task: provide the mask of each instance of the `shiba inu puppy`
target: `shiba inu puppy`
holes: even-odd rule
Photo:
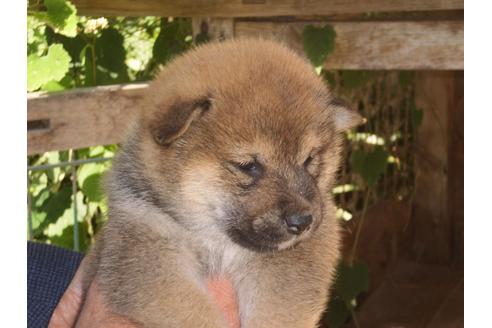
[[[316,327],[329,296],[329,288],[339,255],[339,234],[331,191],[339,163],[342,132],[360,123],[360,117],[344,108],[332,95],[307,61],[284,46],[271,41],[245,39],[201,46],[173,60],[151,84],[141,104],[141,112],[118,156],[107,181],[109,220],[91,252],[91,267],[105,299],[113,310],[146,327],[225,327],[225,321],[206,291],[206,280],[213,276],[224,275],[233,281],[239,307],[241,324],[243,328],[276,327]]]

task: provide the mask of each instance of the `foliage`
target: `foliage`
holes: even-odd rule
[[[380,146],[376,146],[373,150],[369,151],[364,151],[357,149],[352,152],[351,161],[350,160],[352,169],[360,175],[369,188],[374,186],[380,177],[385,171],[388,164],[388,160],[389,154],[384,148]]]
[[[28,91],[59,91],[73,88],[150,80],[160,67],[177,54],[192,47],[191,24],[190,19],[174,19],[151,17],[131,18],[120,17],[108,18],[101,17],[97,18],[77,16],[75,6],[66,0],[44,0],[45,12],[28,10],[28,34],[27,38],[28,74]],[[33,239],[72,249],[74,245],[74,213],[77,212],[78,248],[84,252],[93,240],[96,233],[105,219],[107,208],[106,201],[101,190],[101,186],[104,175],[110,166],[110,161],[82,165],[75,168],[76,176],[75,186],[78,193],[73,197],[72,170],[71,166],[62,166],[44,170],[29,171],[29,186],[31,227]],[[102,157],[113,157],[117,147],[113,145],[66,151],[52,152],[28,157],[28,164],[33,167],[41,165],[57,165],[70,159],[96,159]]]
[[[331,25],[326,25],[319,28],[311,25],[307,25],[303,31],[303,42],[304,50],[307,56],[315,67],[315,68],[319,75],[321,68],[329,54],[334,50],[335,43],[336,33],[334,29]]]
[[[55,44],[48,47],[46,55],[39,57],[35,54],[28,56],[27,66],[28,64],[28,91],[33,91],[52,81],[60,81],[69,70],[69,66],[70,58],[67,52],[64,50],[62,45]]]

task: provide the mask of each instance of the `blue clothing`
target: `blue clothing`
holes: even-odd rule
[[[72,251],[49,245],[32,242],[28,242],[27,249],[27,328],[43,328],[47,327],[51,316],[56,306],[72,279],[84,255]]]

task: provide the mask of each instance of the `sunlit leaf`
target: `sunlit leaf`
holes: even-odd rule
[[[76,9],[74,5],[68,0],[44,0],[44,3],[47,9],[47,15],[50,25],[54,28],[57,33],[65,35],[70,37],[74,37],[77,33],[77,20]]]
[[[60,81],[65,75],[69,69],[70,57],[60,44],[55,44],[48,47],[48,52],[45,56],[39,57],[36,55],[31,55],[28,57],[27,68],[27,85],[28,91],[33,91],[38,89],[45,84],[51,81]]]
[[[82,191],[87,198],[91,201],[96,202],[100,201],[103,197],[101,186],[102,173],[97,173],[97,174],[93,174],[87,177],[84,181],[82,185]]]
[[[103,162],[97,162],[95,163],[88,163],[83,165],[79,167],[77,174],[77,178],[78,184],[81,189],[84,184],[86,179],[91,176],[96,174],[100,174],[106,171],[109,167],[107,163]]]

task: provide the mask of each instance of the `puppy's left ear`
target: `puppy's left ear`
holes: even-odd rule
[[[349,106],[342,100],[337,98],[333,98],[329,103],[329,108],[334,112],[334,116],[335,127],[337,132],[341,132],[346,131],[364,123],[365,123],[365,120],[360,114],[353,110],[349,109]]]
[[[189,129],[191,124],[201,116],[204,112],[208,111],[210,104],[209,98],[201,98],[193,101],[179,102],[175,103],[170,106],[162,105],[163,109],[154,116],[151,122],[150,127],[151,132],[156,143],[162,146],[168,146],[183,135]]]

